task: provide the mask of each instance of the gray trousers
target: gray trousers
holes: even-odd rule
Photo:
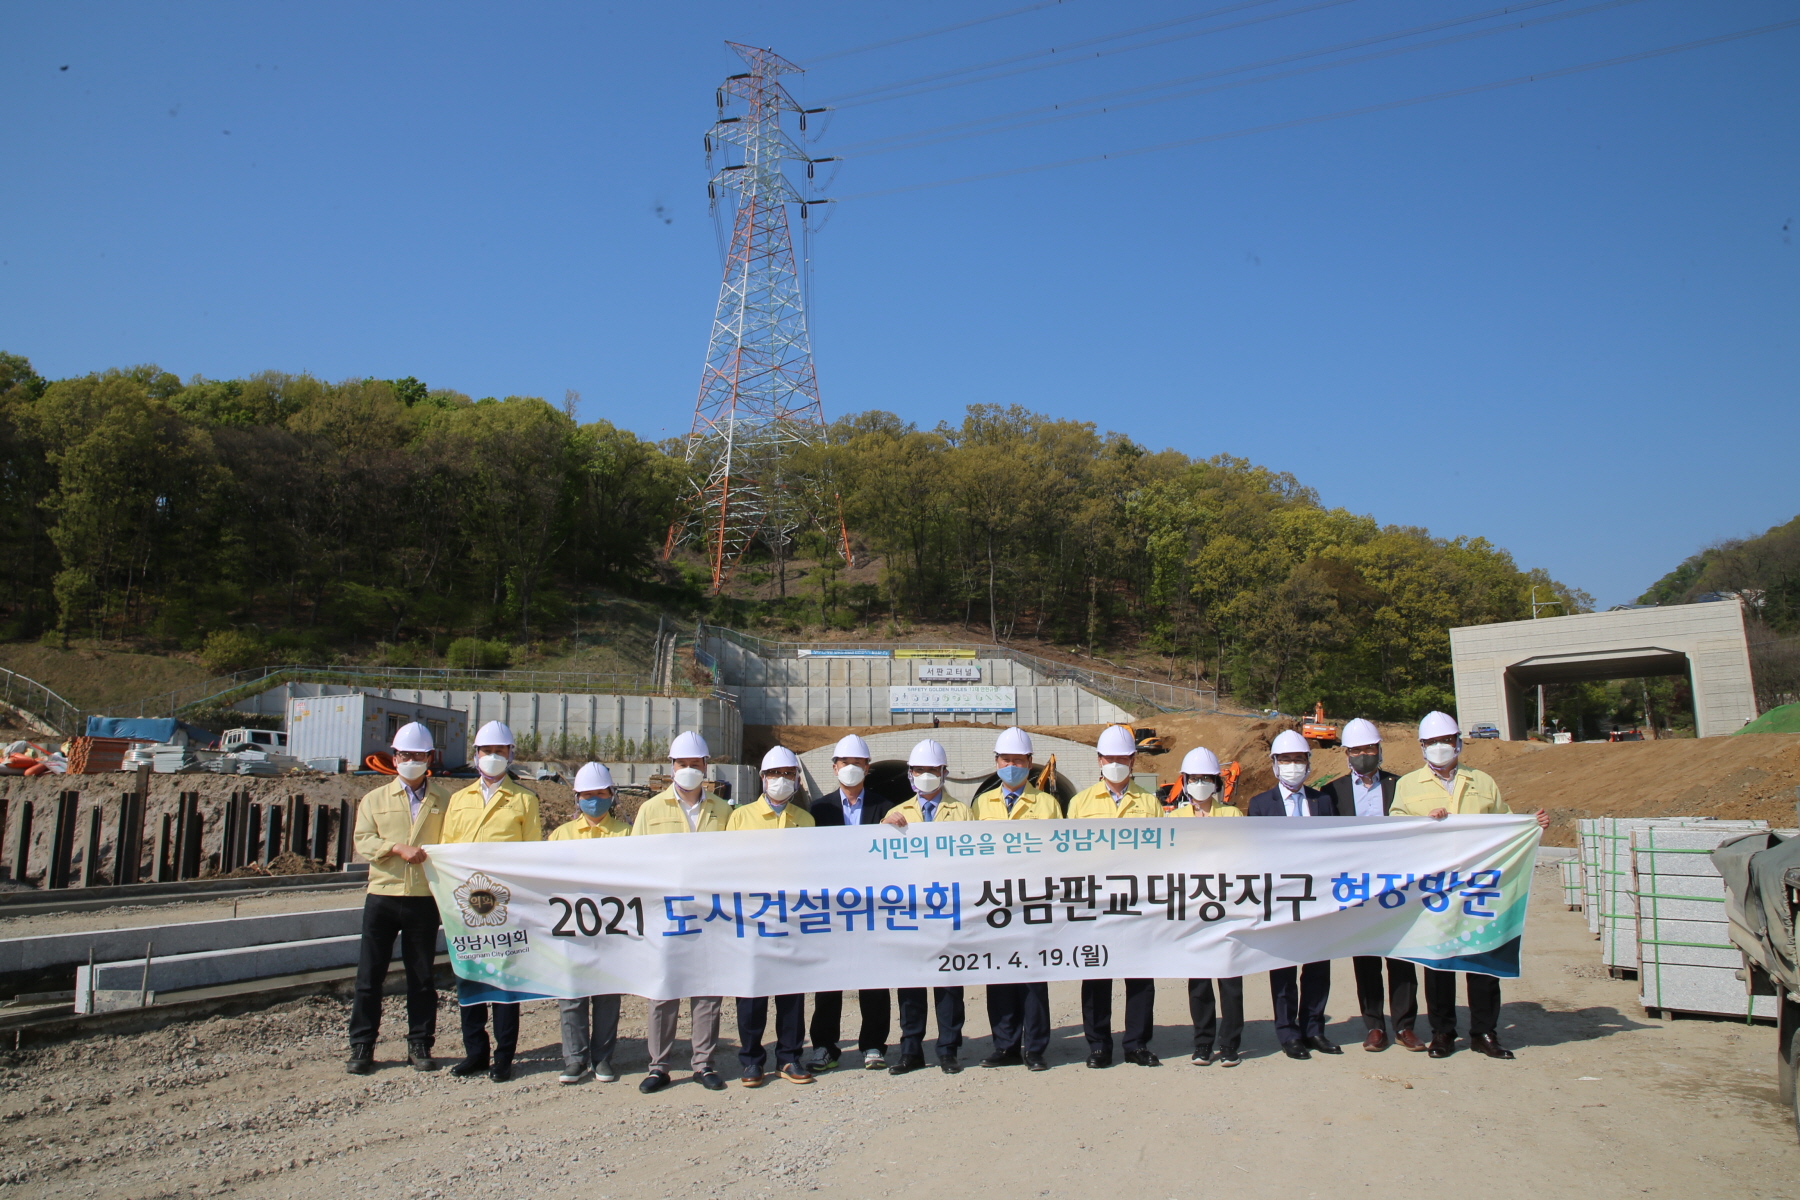
[[[589,1065],[610,1064],[616,1042],[620,1011],[620,996],[615,994],[559,1000],[563,1056],[566,1063]]]
[[[690,998],[692,1065],[694,1073],[712,1070],[720,1026],[721,998],[716,996]],[[681,1000],[650,1001],[647,1035],[647,1048],[650,1070],[667,1074],[671,1070]]]

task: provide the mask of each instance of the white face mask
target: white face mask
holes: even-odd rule
[[[509,761],[506,757],[500,755],[486,754],[478,757],[476,765],[481,774],[491,779],[500,777],[505,774]]]
[[[1276,768],[1276,774],[1281,783],[1291,788],[1297,788],[1301,786],[1309,773],[1309,763],[1277,763]]]
[[[1428,764],[1439,767],[1447,766],[1459,757],[1459,747],[1452,743],[1434,742],[1426,745],[1423,750],[1423,755]]]
[[[704,774],[700,769],[689,767],[684,767],[674,771],[673,778],[675,785],[686,791],[693,791],[698,789],[704,781]]]
[[[1131,768],[1129,764],[1108,762],[1100,766],[1100,774],[1106,781],[1116,784],[1123,783],[1131,776]]]
[[[856,764],[846,764],[836,769],[835,775],[839,782],[845,786],[854,787],[863,783],[866,776],[866,769]]]
[[[937,792],[942,786],[943,778],[940,774],[926,772],[911,775],[911,784],[916,793],[923,795],[927,795]]]
[[[395,764],[397,774],[407,782],[415,782],[424,777],[428,770],[428,764],[423,762],[409,761],[403,761]]]
[[[774,806],[783,806],[797,791],[797,781],[780,776],[766,776],[764,780],[764,794]]]
[[[1210,781],[1204,780],[1191,780],[1185,785],[1184,792],[1194,803],[1207,803],[1218,793],[1218,786]]]

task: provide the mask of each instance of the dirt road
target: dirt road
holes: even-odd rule
[[[643,1002],[627,1000],[618,1083],[559,1087],[555,1007],[526,1008],[522,1077],[507,1085],[416,1074],[395,1063],[404,1047],[388,1039],[377,1052],[389,1064],[368,1079],[341,1073],[343,1003],[321,997],[250,1015],[0,1055],[0,1195],[121,1198],[214,1195],[272,1198],[359,1195],[466,1198],[758,1197],[814,1192],[823,1197],[1187,1197],[1442,1195],[1800,1197],[1800,1149],[1775,1093],[1771,1027],[1701,1019],[1649,1020],[1635,1002],[1636,984],[1607,979],[1581,917],[1560,907],[1551,868],[1538,870],[1524,977],[1507,985],[1501,1032],[1518,1061],[1362,1052],[1348,962],[1337,964],[1330,1034],[1349,1048],[1343,1056],[1291,1063],[1276,1052],[1263,978],[1248,980],[1247,1060],[1237,1069],[1191,1067],[1182,981],[1159,981],[1158,1068],[1085,1069],[1075,984],[1053,984],[1052,1072],[975,1069],[988,1044],[979,993],[972,994],[964,1074],[837,1072],[806,1088],[778,1082],[753,1092],[734,1083],[716,1095],[685,1079],[657,1096],[641,1096]],[[455,1013],[444,1007],[439,1051],[456,1050]],[[398,1001],[389,1001],[387,1031],[398,1031]]]

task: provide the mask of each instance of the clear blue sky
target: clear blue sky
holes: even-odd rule
[[[842,202],[814,240],[816,353],[827,415],[881,407],[928,426],[975,402],[1017,403],[1202,456],[1228,451],[1295,474],[1331,504],[1446,535],[1483,535],[1607,604],[1625,601],[1710,539],[1755,533],[1800,511],[1800,69],[1800,27],[1494,91],[1108,161]],[[700,152],[718,81],[741,66],[722,41],[758,42],[812,67],[793,86],[807,102],[1057,46],[1052,67],[833,112],[815,152],[1330,47],[1497,8],[1484,2],[1078,0],[860,54],[822,56],[1028,3],[684,3],[656,5],[12,3],[0,43],[0,107],[8,165],[0,195],[0,344],[53,377],[142,362],[217,378],[272,368],[336,378],[413,376],[475,395],[582,393],[582,411],[657,438],[687,429],[720,269]],[[818,186],[845,197],[1324,115],[1635,54],[1796,18],[1800,6],[1769,0],[1638,0],[1484,37],[1107,114],[843,161]],[[1265,74],[1497,27],[1498,18],[1265,69]],[[1074,43],[1229,7],[1237,12],[1082,48]],[[1514,24],[1596,7],[1592,0],[1515,5]],[[1104,56],[1094,53],[1199,30],[1214,31]]]

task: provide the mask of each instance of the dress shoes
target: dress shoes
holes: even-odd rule
[[[1454,1035],[1434,1034],[1427,1049],[1428,1057],[1435,1059],[1447,1058],[1456,1052]]]
[[[1368,1031],[1362,1043],[1363,1049],[1368,1052],[1380,1052],[1388,1048],[1389,1041],[1384,1030],[1377,1029]]]
[[[487,1055],[467,1057],[460,1061],[451,1068],[451,1074],[456,1077],[471,1077],[487,1071],[490,1064]]]
[[[1502,1047],[1498,1041],[1496,1035],[1472,1035],[1470,1039],[1470,1047],[1472,1051],[1497,1059],[1510,1060],[1516,1058],[1513,1052]]]
[[[1394,1039],[1401,1047],[1412,1052],[1422,1052],[1426,1050],[1426,1044],[1412,1029],[1405,1029],[1397,1032]]]
[[[1036,1072],[1048,1071],[1050,1067],[1043,1054],[1026,1054],[1024,1058],[1024,1064],[1029,1071]]]
[[[726,1086],[725,1080],[717,1071],[709,1069],[695,1074],[694,1078],[698,1080],[705,1089],[711,1091],[723,1091]]]
[[[759,1071],[754,1073],[745,1073],[740,1078],[740,1085],[746,1088],[761,1088],[767,1081],[767,1075]]]
[[[887,1068],[889,1075],[902,1075],[925,1068],[927,1064],[923,1055],[906,1055]]]
[[[1096,1052],[1089,1055],[1086,1061],[1086,1066],[1091,1069],[1101,1069],[1110,1068],[1114,1061],[1110,1054]]]
[[[781,1077],[791,1083],[797,1084],[808,1085],[815,1082],[815,1076],[801,1064],[797,1062],[783,1065],[779,1071]]]
[[[512,1061],[510,1057],[496,1057],[487,1073],[491,1082],[502,1083],[510,1081],[513,1075]]]
[[[670,1084],[670,1075],[661,1071],[650,1071],[639,1084],[639,1092],[646,1094],[651,1094],[661,1090]]]
[[[980,1066],[984,1068],[997,1068],[1020,1065],[1023,1061],[1021,1051],[1017,1048],[1006,1051],[998,1051],[980,1060]]]
[[[1304,1039],[1307,1046],[1311,1049],[1320,1053],[1330,1055],[1342,1055],[1342,1048],[1322,1034]]]
[[[1291,1059],[1300,1060],[1308,1060],[1312,1057],[1309,1048],[1301,1041],[1282,1042],[1282,1052]]]
[[[947,1075],[954,1075],[960,1073],[964,1069],[955,1055],[940,1055],[939,1060],[940,1070]]]
[[[1161,1065],[1161,1059],[1152,1052],[1147,1050],[1127,1051],[1124,1055],[1124,1061],[1136,1065],[1147,1067],[1157,1067]]]
[[[438,1069],[438,1065],[433,1058],[431,1042],[419,1040],[408,1042],[408,1061],[413,1070],[420,1072],[430,1072]]]
[[[346,1072],[353,1075],[368,1075],[375,1070],[372,1045],[358,1044],[351,1047],[350,1055],[346,1062]]]

